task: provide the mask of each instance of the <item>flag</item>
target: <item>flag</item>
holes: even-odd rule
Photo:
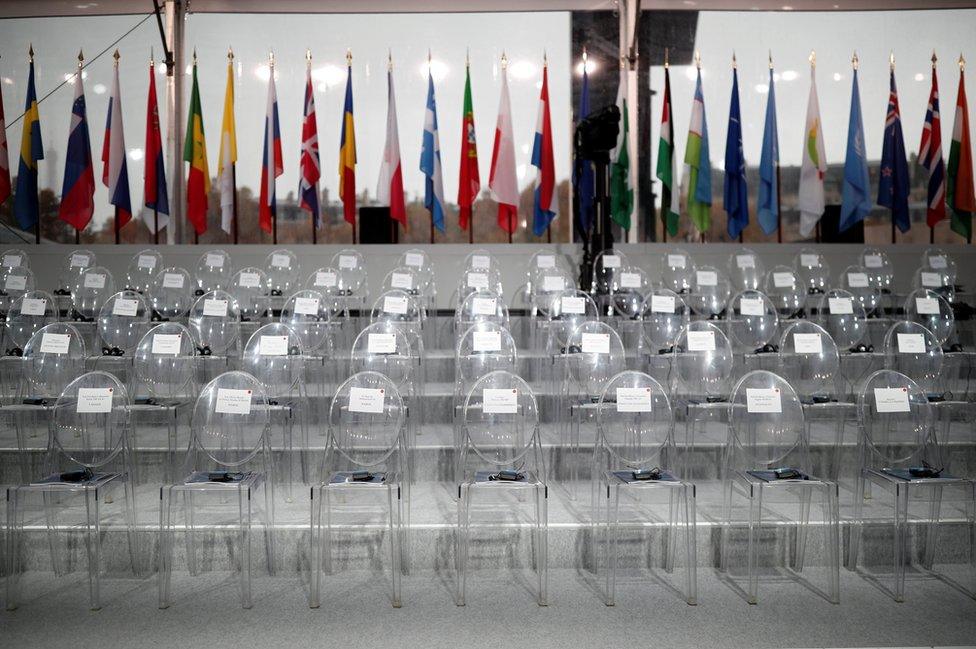
[[[778,132],[773,71],[770,67],[769,74],[769,84],[761,158],[759,169],[759,184],[757,200],[757,220],[766,236],[778,230],[780,216],[779,193],[777,172],[779,165]]]
[[[661,206],[662,220],[668,232],[672,237],[677,236],[680,217],[680,193],[674,154],[673,135],[672,106],[669,67],[665,66],[665,85],[656,173],[657,178],[662,181],[662,199]]]
[[[433,225],[441,232],[445,232],[444,213],[444,195],[435,94],[432,73],[428,69],[428,87],[422,143],[422,149],[419,167],[425,177],[424,207],[430,212]]]
[[[34,77],[33,50],[31,54],[23,126],[14,210],[19,225],[24,231],[34,227],[39,222],[39,209],[37,179],[38,171],[38,161],[44,158]]]
[[[276,92],[274,76],[274,66],[272,62],[270,69],[264,135],[261,181],[259,201],[259,226],[267,233],[273,233],[276,217],[276,178],[283,174],[283,164]]]
[[[544,234],[551,223],[556,218],[558,211],[558,200],[555,187],[555,176],[551,121],[549,107],[548,80],[548,67],[546,62],[543,69],[543,77],[531,163],[537,169],[533,195],[533,230],[536,237]]]
[[[625,71],[621,69],[620,79],[616,103],[620,111],[621,121],[616,145],[611,154],[611,167],[610,190],[611,205],[610,212],[611,219],[625,230],[630,229],[631,219],[634,203],[634,194],[630,178],[629,131],[629,114],[626,96],[626,80]]]
[[[890,72],[890,92],[885,127],[880,172],[877,204],[891,209],[893,222],[901,232],[906,232],[911,227],[908,202],[909,194],[909,172],[906,158],[895,77],[893,68]]]
[[[590,230],[593,218],[595,187],[594,169],[591,161],[577,158],[574,165],[574,171],[573,182],[579,206],[579,216],[581,229],[584,233]],[[590,112],[588,82],[588,73],[586,67],[586,58],[584,50],[583,76],[579,107],[576,119],[576,125],[588,117]]]
[[[355,133],[353,113],[353,101],[351,55],[347,67],[347,80],[341,129],[341,134],[339,158],[340,196],[343,203],[343,211],[345,220],[355,227],[356,220],[356,194],[355,177],[356,155]]]
[[[233,234],[233,227],[236,186],[235,179],[235,167],[237,160],[237,149],[235,115],[235,96],[232,55],[228,56],[227,74],[218,161],[218,185],[220,196],[221,218],[221,228],[229,234]]]
[[[9,164],[8,149],[6,137],[6,128],[2,95],[0,91],[0,205],[11,195],[11,181],[9,171]]]
[[[468,229],[472,214],[472,206],[480,191],[480,177],[478,163],[477,149],[469,66],[466,66],[466,77],[464,95],[458,196],[459,214],[459,224],[461,229]]]
[[[193,225],[197,235],[204,233],[207,229],[208,194],[210,189],[210,180],[207,157],[203,118],[197,76],[197,66],[194,58],[191,95],[183,156],[184,161],[190,164],[187,180],[187,218]]]
[[[968,113],[968,104],[965,91],[963,71],[960,67],[960,78],[957,97],[957,103],[947,167],[947,202],[951,212],[951,229],[970,240],[972,236],[972,215],[976,210],[976,192],[974,192],[973,166]]]
[[[300,159],[300,182],[299,187],[300,207],[310,212],[312,216],[314,229],[318,230],[321,226],[321,213],[319,201],[320,158],[318,149],[317,126],[311,71],[311,63],[309,58],[306,73],[306,83],[304,103],[302,134],[302,147]]]
[[[927,198],[927,225],[932,228],[940,221],[946,219],[945,195],[946,197],[945,170],[941,145],[941,127],[938,85],[933,53],[932,83],[923,128],[919,150],[918,163],[928,171]]]
[[[710,229],[711,222],[710,209],[712,200],[711,171],[709,155],[708,136],[701,79],[701,73],[699,68],[684,161],[687,166],[688,182],[688,193],[687,208],[694,226],[703,234]]]
[[[102,154],[103,170],[102,181],[109,191],[109,202],[116,207],[116,230],[120,229],[130,221],[132,217],[123,124],[123,112],[120,94],[117,50],[114,69],[113,82],[106,122]]]
[[[737,69],[733,68],[733,78],[725,156],[724,205],[727,216],[727,227],[729,236],[736,240],[749,223],[748,204],[748,192],[745,171],[746,167],[743,149],[740,106],[737,73]]]
[[[145,149],[144,186],[144,203],[146,207],[154,210],[158,213],[154,219],[152,214],[148,215],[146,222],[151,231],[155,229],[157,220],[160,230],[168,224],[169,207],[168,202],[168,191],[165,172],[161,130],[157,99],[154,69],[154,64],[150,63],[148,94]]]
[[[59,219],[66,222],[78,231],[84,230],[93,216],[95,184],[82,73],[80,68],[74,79],[75,90],[66,151],[65,168],[59,212]]]
[[[842,203],[839,230],[844,231],[853,225],[864,220],[872,205],[869,195],[870,186],[864,139],[864,133],[859,94],[857,69],[855,67],[853,75],[852,93],[846,154],[842,188]]]
[[[497,218],[499,227],[509,233],[514,233],[517,227],[518,207],[519,198],[516,171],[511,109],[508,89],[507,70],[503,62],[501,92],[494,139],[489,181],[489,188],[492,199],[498,203],[498,211]]]
[[[824,178],[827,168],[815,75],[815,68],[811,65],[811,82],[806,115],[798,196],[798,208],[800,212],[800,234],[805,237],[809,236],[819,221],[825,209]]]
[[[390,208],[390,217],[405,227],[408,225],[404,201],[404,195],[401,163],[399,145],[397,118],[392,65],[388,71],[388,105],[386,139],[377,190],[377,203]]]

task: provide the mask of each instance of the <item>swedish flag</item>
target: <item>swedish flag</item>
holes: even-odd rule
[[[20,227],[25,230],[31,229],[39,222],[38,185],[38,161],[44,159],[34,78],[33,50],[31,50],[30,64],[25,112],[23,118],[23,127],[14,211]]]

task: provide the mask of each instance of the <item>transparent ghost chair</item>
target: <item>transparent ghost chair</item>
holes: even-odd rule
[[[420,308],[421,322],[421,334],[427,333],[429,324],[427,313],[430,301],[420,275],[413,268],[405,266],[398,266],[393,269],[385,276],[380,289],[381,294],[391,290],[402,290],[412,297]],[[427,335],[424,342],[432,341],[433,336]]]
[[[273,311],[267,277],[263,270],[255,267],[245,267],[236,273],[232,279],[228,291],[237,301],[240,312],[242,339],[249,338],[250,334],[265,323],[272,315]]]
[[[174,535],[180,526],[184,532],[187,570],[192,576],[199,573],[196,550],[197,535],[203,532],[214,534],[221,530],[234,530],[227,544],[232,547],[234,536],[238,542],[237,550],[230,549],[232,564],[239,573],[242,608],[251,608],[251,534],[255,511],[261,507],[258,491],[263,491],[263,525],[267,566],[270,574],[275,572],[274,555],[274,501],[275,479],[273,467],[269,401],[261,381],[244,372],[232,371],[217,376],[205,386],[196,401],[191,418],[191,439],[186,461],[189,473],[180,481],[163,486],[160,491],[160,537],[158,561],[159,608],[167,608],[171,601],[171,585]],[[183,521],[176,519],[180,502],[183,506]],[[209,527],[200,520],[206,514],[213,520]]]
[[[743,366],[748,367],[754,363],[761,366],[765,354],[773,354],[780,349],[774,342],[778,333],[780,320],[778,311],[772,301],[764,293],[754,290],[746,290],[732,297],[726,313],[726,325],[729,337],[736,347],[736,351],[743,355]]]
[[[28,254],[23,249],[13,248],[9,248],[3,252],[0,258],[0,267],[5,269],[21,267],[29,268],[30,264],[30,259]]]
[[[428,254],[424,250],[417,248],[411,248],[401,254],[396,265],[409,267],[420,275],[424,284],[434,286],[434,276],[433,265]],[[437,295],[435,290],[434,295]]]
[[[479,270],[483,271],[500,270],[498,261],[487,249],[479,248],[467,254],[461,265],[462,270]]]
[[[948,268],[939,270],[922,267],[915,271],[912,285],[914,289],[928,289],[941,295],[951,303],[955,301],[955,287],[953,278]]]
[[[316,414],[324,415],[325,397],[331,394],[338,381],[339,371],[336,342],[335,341],[340,323],[333,318],[334,313],[333,306],[339,304],[332,298],[327,298],[320,292],[306,289],[298,291],[289,297],[282,306],[279,322],[290,328],[301,341],[303,353],[305,357],[306,387],[316,406],[321,412]]]
[[[57,296],[70,296],[72,287],[75,285],[78,276],[82,274],[89,268],[96,266],[96,256],[92,251],[85,249],[76,249],[64,256],[60,271],[58,288],[53,294]]]
[[[341,285],[342,274],[337,267],[328,266],[317,269],[311,273],[306,281],[305,289],[320,292],[333,313],[332,327],[336,329],[334,339],[336,349],[348,349],[359,332],[358,318],[352,317],[346,291]]]
[[[838,289],[830,289],[820,299],[817,308],[817,321],[833,339],[841,354],[841,375],[845,382],[842,393],[843,398],[853,400],[855,386],[869,373],[874,362],[874,348],[870,341],[866,311],[856,297],[846,290]]]
[[[92,611],[101,608],[102,545],[105,528],[122,518],[127,535],[129,557],[133,573],[141,573],[138,539],[134,529],[135,499],[131,478],[133,455],[130,443],[129,396],[125,386],[111,374],[96,371],[83,374],[69,383],[54,404],[48,449],[49,465],[44,475],[29,483],[8,488],[7,493],[9,547],[7,572],[6,605],[8,610],[16,609],[20,601],[22,574],[25,570],[26,530],[38,526],[46,528],[54,575],[62,577],[80,535],[87,554],[89,604]],[[116,500],[113,496],[121,486],[125,496]]]
[[[487,374],[500,369],[517,374],[518,362],[518,354],[515,342],[511,334],[503,325],[488,321],[474,323],[459,337],[455,354],[455,370],[453,400],[454,440],[455,458],[460,458],[462,439],[463,406],[475,382]],[[459,468],[455,461],[455,472],[453,478],[455,482],[460,481]]]
[[[873,282],[872,277],[878,278],[876,274],[872,275],[866,267],[860,266],[848,266],[840,275],[840,288],[850,293],[862,308],[868,317],[880,317],[882,309],[882,295],[881,288]]]
[[[618,537],[625,526],[635,530],[628,537],[631,546],[635,536],[642,540],[649,517],[655,520],[649,496],[667,493],[669,513],[666,520],[663,568],[668,574],[673,571],[679,526],[684,536],[685,579],[683,596],[689,605],[697,605],[697,570],[695,485],[679,480],[672,466],[676,461],[673,412],[664,388],[649,375],[634,371],[625,371],[613,377],[604,387],[597,409],[597,436],[593,452],[591,487],[595,525],[603,528],[606,581],[605,603],[615,605],[616,577],[619,547]]]
[[[282,323],[272,323],[260,327],[245,344],[242,353],[241,369],[261,382],[269,402],[269,415],[271,427],[279,427],[283,434],[273,433],[272,439],[282,440],[283,446],[279,449],[272,447],[272,451],[280,451],[281,459],[276,463],[283,469],[281,477],[284,483],[286,498],[292,500],[293,484],[309,485],[315,468],[310,460],[310,421],[322,421],[316,416],[325,413],[313,413],[306,384],[306,360],[302,338],[292,329]],[[298,481],[295,474],[296,462],[298,466]],[[297,440],[295,435],[296,422],[298,430]]]
[[[458,491],[458,545],[456,553],[458,582],[457,605],[465,605],[471,534],[472,528],[531,526],[530,546],[533,556],[532,564],[538,576],[537,602],[541,606],[547,605],[548,575],[548,488],[539,432],[539,413],[534,393],[522,378],[510,372],[499,370],[488,374],[477,380],[466,398],[464,408]],[[473,514],[485,514],[486,522],[472,525]],[[526,512],[523,504],[526,491],[534,496]]]
[[[840,478],[845,428],[848,416],[854,414],[854,404],[842,399],[843,386],[840,371],[840,358],[837,346],[829,334],[821,326],[809,321],[798,321],[788,326],[780,337],[777,373],[788,381],[795,389],[802,405],[808,443],[813,447],[826,447],[827,452],[818,454],[825,457],[818,472],[835,481]],[[814,421],[821,421],[827,424],[824,437],[815,436]]]
[[[559,425],[559,441],[568,467],[552,466],[553,475],[561,474],[568,481],[567,487],[570,497],[575,499],[578,488],[581,458],[580,449],[584,428],[589,441],[598,403],[604,387],[611,378],[626,369],[626,359],[624,346],[617,332],[607,323],[596,321],[588,321],[580,324],[569,337],[567,349],[563,359],[557,406],[557,421]]]
[[[146,298],[140,293],[129,290],[124,290],[113,295],[106,300],[98,314],[96,345],[92,351],[95,369],[111,372],[128,386],[132,378],[133,354],[145,333],[149,330],[151,309]]]
[[[830,287],[830,267],[826,260],[820,252],[804,247],[794,258],[793,268],[800,282],[806,288],[808,295],[819,295],[825,293]]]
[[[147,293],[159,270],[163,267],[163,256],[154,249],[145,249],[133,256],[128,265],[126,273],[125,286],[127,290],[135,291],[141,293]]]
[[[759,255],[749,248],[743,248],[729,255],[728,266],[728,275],[731,280],[733,289],[737,291],[752,290],[760,290],[765,276],[765,268]]]
[[[957,277],[957,265],[954,259],[944,249],[931,247],[923,252],[921,260],[921,267],[933,270],[940,273],[945,272],[951,279],[950,283],[955,284]]]
[[[730,572],[731,530],[733,523],[733,498],[737,493],[748,501],[746,561],[748,580],[745,596],[750,605],[758,603],[758,594],[760,533],[764,508],[771,511],[773,521],[783,518],[786,513],[769,505],[799,502],[799,517],[795,524],[791,577],[797,578],[804,568],[811,503],[814,492],[819,493],[827,568],[826,600],[839,604],[840,533],[839,528],[838,490],[836,483],[815,477],[810,466],[809,447],[800,399],[791,385],[783,378],[771,372],[758,370],[744,375],[732,390],[729,405],[729,428],[723,462],[723,488],[726,512],[722,529],[720,566],[730,582],[738,589]]]
[[[684,439],[678,441],[682,455],[682,479],[690,479],[693,472],[698,472],[704,467],[694,466],[696,441],[710,441],[719,442],[720,438],[709,436],[707,421],[716,417],[724,417],[728,411],[726,406],[735,365],[732,345],[728,338],[715,324],[705,321],[692,321],[680,330],[673,343],[671,366],[671,401],[676,411],[684,416]]]
[[[378,296],[373,306],[370,316],[370,322],[386,321],[392,323],[399,328],[410,338],[417,341],[418,348],[423,350],[422,327],[423,318],[422,309],[417,300],[401,289],[394,289],[385,292]]]
[[[80,273],[70,288],[70,298],[69,319],[74,322],[79,331],[85,336],[86,344],[91,348],[95,347],[96,319],[102,307],[107,299],[116,293],[115,281],[112,274],[107,268],[99,266],[92,266]]]
[[[215,249],[204,253],[198,261],[194,273],[194,295],[199,296],[219,289],[229,291],[233,272],[231,258],[229,254],[223,250]]]
[[[0,313],[4,314],[10,309],[12,304],[26,293],[35,290],[35,280],[34,273],[25,264],[20,266],[0,268]]]
[[[197,347],[198,357],[198,385],[205,385],[213,376],[232,369],[233,364],[240,356],[239,352],[241,344],[240,313],[236,299],[229,292],[218,290],[199,297],[189,309],[188,326]]]
[[[264,269],[268,292],[272,298],[282,298],[291,294],[298,288],[300,281],[300,266],[297,256],[289,249],[276,249],[267,255]]]
[[[0,436],[5,446],[15,448],[22,481],[27,482],[46,469],[46,458],[42,456],[48,443],[51,408],[68,383],[85,372],[87,349],[83,337],[74,326],[66,323],[52,323],[35,332],[23,347],[23,357],[16,358],[17,367],[13,372],[11,393],[0,405]],[[11,432],[15,440],[6,438]]]
[[[610,303],[611,311],[608,315],[615,318],[615,326],[623,341],[627,350],[637,350],[642,330],[641,318],[645,295],[651,290],[651,284],[647,275],[643,270],[635,266],[626,266],[621,268],[614,278],[611,288],[611,296]]]
[[[324,473],[325,482],[312,489],[311,540],[311,580],[309,607],[319,608],[321,572],[333,573],[333,538],[336,530],[348,533],[369,529],[383,519],[389,535],[392,564],[392,605],[398,609],[401,604],[401,574],[404,556],[403,531],[403,504],[409,497],[409,480],[404,427],[404,405],[396,387],[390,378],[377,372],[360,372],[350,377],[340,385],[330,407],[328,423],[329,430]]]
[[[664,385],[670,385],[671,363],[674,340],[681,328],[691,321],[691,310],[685,302],[683,298],[670,289],[661,287],[653,289],[646,294],[641,310],[642,335],[638,341],[637,352],[640,361],[638,365]]]
[[[545,318],[553,295],[559,292],[576,288],[571,274],[559,267],[537,269],[527,284],[528,290],[528,297],[531,307],[530,315],[536,318]]]
[[[575,289],[561,292],[552,296],[544,329],[545,336],[544,355],[540,360],[541,366],[532,373],[541,378],[549,385],[549,394],[557,394],[564,371],[563,366],[570,351],[570,338],[575,330],[584,322],[599,321],[599,311],[596,303],[588,293]]]
[[[672,249],[664,256],[661,273],[661,281],[662,285],[680,295],[691,293],[696,284],[696,266],[691,256],[684,249]]]
[[[134,380],[131,388],[132,404],[133,448],[166,448],[166,456],[163,471],[163,482],[170,483],[176,480],[180,471],[179,461],[188,446],[188,438],[180,438],[181,426],[188,424],[190,407],[197,392],[197,350],[192,334],[184,325],[176,322],[165,322],[156,325],[143,336],[134,353]],[[135,483],[148,482],[139,475],[140,467],[136,467]]]
[[[918,289],[907,295],[903,308],[906,319],[916,322],[926,327],[935,337],[939,345],[947,346],[955,332],[955,318],[952,306],[946,298],[938,293],[929,289]],[[946,351],[961,351],[961,345],[957,349],[951,348]]]
[[[33,290],[25,293],[20,297],[13,301],[6,314],[6,335],[5,356],[23,356],[23,347],[38,330],[51,323],[58,322],[59,318],[57,305],[52,295],[43,291]]]
[[[860,431],[858,479],[854,503],[854,515],[847,558],[847,568],[856,571],[865,516],[864,503],[867,486],[873,485],[891,494],[893,509],[893,584],[889,592],[898,603],[905,600],[906,564],[911,565],[913,554],[909,521],[911,503],[919,503],[925,512],[921,518],[924,525],[914,526],[926,536],[922,556],[921,573],[933,574],[939,521],[944,496],[964,503],[969,513],[969,526],[976,525],[976,492],[972,481],[951,476],[944,468],[947,455],[946,440],[940,438],[934,429],[931,406],[923,388],[910,378],[896,371],[885,369],[872,373],[861,387],[857,402]],[[878,574],[871,574],[872,580],[884,588]],[[976,550],[970,536],[970,557]]]
[[[716,267],[706,266],[699,266],[693,274],[693,284],[684,299],[698,316],[705,319],[719,319],[726,308],[731,292],[731,286],[729,281]]]
[[[190,275],[184,268],[170,267],[161,270],[154,279],[148,290],[148,295],[153,311],[152,322],[164,322],[169,321],[186,322],[187,315],[191,306],[196,299],[191,285],[192,281]]]
[[[808,290],[799,280],[792,267],[784,266],[775,266],[767,273],[764,284],[764,292],[773,303],[782,319],[791,319],[805,316],[805,304]]]
[[[894,268],[888,256],[881,248],[869,247],[861,250],[858,259],[858,264],[864,268],[868,275],[871,286],[875,287],[885,294],[891,293],[894,277]]]
[[[364,324],[367,315],[369,295],[368,284],[368,276],[363,255],[356,250],[347,248],[341,250],[331,258],[328,266],[338,268],[338,284],[350,316],[358,320],[357,330]]]
[[[590,292],[600,308],[602,314],[609,315],[612,308],[609,303],[609,298],[616,275],[620,273],[623,267],[629,265],[625,255],[619,251],[611,248],[600,252],[594,257]]]
[[[508,309],[501,296],[489,290],[480,290],[467,295],[455,313],[454,322],[454,334],[455,340],[461,335],[469,330],[472,325],[479,322],[492,322],[508,329],[510,321]]]
[[[453,296],[452,303],[456,306],[461,304],[468,294],[482,290],[489,290],[504,296],[504,288],[498,266],[490,269],[471,269],[463,271],[456,290]]]

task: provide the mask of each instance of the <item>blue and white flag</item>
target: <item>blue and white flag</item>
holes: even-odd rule
[[[853,75],[853,82],[846,155],[843,177],[841,210],[839,231],[843,232],[858,222],[862,222],[871,209],[872,201],[869,195],[870,187],[859,92],[857,69],[855,68]]]
[[[759,176],[760,180],[757,201],[757,219],[763,231],[767,236],[778,230],[780,215],[779,196],[777,172],[779,160],[778,135],[773,70],[769,69],[769,84],[761,158],[759,169]]]
[[[429,71],[428,78],[428,88],[420,165],[420,169],[425,176],[425,184],[424,205],[430,212],[433,225],[441,232],[445,232],[444,209],[444,194],[436,106],[434,86],[432,75]]]

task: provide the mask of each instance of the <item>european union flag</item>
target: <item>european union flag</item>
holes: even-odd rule
[[[904,143],[897,92],[893,68],[890,74],[890,92],[885,127],[877,203],[891,210],[893,223],[902,233],[911,229],[908,201],[909,195],[909,174]]]
[[[864,133],[859,94],[857,68],[854,69],[853,82],[846,155],[843,178],[842,193],[842,201],[839,231],[843,232],[858,222],[862,222],[873,206],[869,195],[870,186],[864,139]]]

